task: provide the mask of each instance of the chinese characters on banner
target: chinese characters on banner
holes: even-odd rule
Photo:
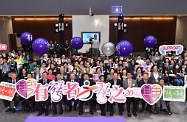
[[[16,92],[22,97],[26,99],[28,99],[31,97],[35,97],[36,102],[37,101],[45,101],[50,97],[53,102],[59,102],[63,97],[65,94],[68,100],[75,99],[77,99],[83,101],[87,101],[91,99],[92,98],[94,93],[96,94],[96,99],[99,104],[104,104],[108,101],[111,103],[117,102],[118,103],[125,103],[127,97],[131,97],[143,99],[149,104],[152,105],[156,103],[162,96],[164,93],[164,96],[165,100],[174,101],[183,101],[185,98],[185,89],[182,87],[178,87],[168,86],[163,88],[157,84],[149,85],[151,84],[146,84],[139,88],[138,87],[125,89],[116,85],[111,86],[111,83],[96,82],[96,84],[91,86],[89,80],[83,82],[85,83],[81,86],[79,86],[79,83],[75,82],[69,82],[65,83],[64,81],[59,82],[51,81],[49,84],[43,85],[39,83],[34,79],[30,79],[26,80],[22,79],[17,82],[16,86],[13,86],[13,84],[7,83],[4,85],[0,84],[0,97],[1,99],[12,100],[14,96],[15,92]],[[3,89],[8,89],[8,92],[7,90]],[[170,97],[172,94],[172,98]]]
[[[7,101],[12,101],[16,92],[15,85],[10,83],[5,82],[1,82],[0,85],[0,99],[9,100]]]

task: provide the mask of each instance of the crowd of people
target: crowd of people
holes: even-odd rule
[[[135,57],[132,53],[127,57],[121,57],[116,55],[109,57],[104,56],[90,57],[85,57],[82,55],[77,55],[67,56],[58,54],[50,50],[49,54],[45,54],[41,56],[38,60],[32,59],[34,60],[29,59],[29,55],[22,51],[17,52],[13,50],[7,54],[0,54],[0,75],[1,81],[9,82],[14,84],[20,79],[25,79],[34,78],[38,82],[44,85],[44,84],[48,83],[53,80],[57,82],[63,80],[66,82],[78,82],[80,86],[85,82],[83,81],[90,80],[90,85],[94,85],[97,82],[108,82],[112,85],[118,85],[125,89],[135,87],[140,87],[144,84],[158,84],[161,86],[165,85],[184,86],[185,84],[184,77],[187,71],[187,52],[185,49],[182,54],[177,56],[174,52],[169,52],[164,56],[159,54],[158,50],[153,50],[147,54],[146,58],[143,58],[139,55]],[[13,100],[13,105],[11,105],[11,101],[3,100],[4,105],[6,109],[5,112],[16,112],[16,108],[18,105],[22,105],[22,110],[29,112],[38,111],[38,116],[43,114],[48,115],[50,107],[52,108],[52,112],[55,116],[57,114],[62,115],[66,107],[69,112],[78,110],[79,115],[82,115],[84,112],[84,106],[89,106],[89,111],[92,116],[98,108],[101,112],[101,116],[105,116],[108,111],[110,116],[113,116],[114,112],[119,114],[121,117],[127,110],[127,114],[130,118],[132,113],[135,117],[139,112],[141,113],[145,111],[152,113],[158,114],[159,112],[164,111],[171,116],[172,113],[170,107],[170,102],[164,101],[162,97],[155,105],[151,105],[147,104],[144,100],[136,98],[127,98],[126,103],[114,103],[112,104],[108,102],[105,104],[98,104],[96,100],[96,96],[93,96],[89,101],[85,102],[77,100],[67,100],[65,95],[59,103],[51,102],[50,96],[45,102],[35,102],[34,96],[29,99],[25,99],[21,98],[17,93]],[[113,109],[115,105],[118,105],[118,110]],[[133,104],[132,112],[131,110],[131,104]]]

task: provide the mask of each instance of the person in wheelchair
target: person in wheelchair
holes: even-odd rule
[[[170,110],[169,102],[167,100],[167,102],[163,100],[163,95],[158,102],[156,104],[156,108],[154,113],[157,114],[162,110],[168,114],[169,115],[173,114],[172,113]],[[164,79],[160,78],[162,79],[159,79],[159,84],[163,89],[164,83],[165,85]]]

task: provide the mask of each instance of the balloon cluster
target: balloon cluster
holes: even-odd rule
[[[118,55],[123,56],[129,56],[131,52],[132,54],[133,48],[133,47],[131,43],[129,41],[125,40],[121,40],[121,41],[117,43],[116,48],[115,45],[111,42],[107,42],[102,45],[102,51],[104,55],[109,56],[113,55],[115,52],[116,51]],[[27,45],[33,44],[32,45],[32,47],[35,52],[36,53],[40,55],[47,53],[50,47],[50,46],[47,40],[43,38],[37,38],[33,43],[33,38],[32,34],[28,32],[23,32],[20,37],[22,44]],[[78,37],[73,37],[71,41],[71,45],[74,49],[78,49],[77,50],[82,48],[84,44],[82,38]],[[145,46],[149,48],[153,48],[156,44],[157,43],[157,39],[153,36],[150,35],[145,38],[144,41]]]
[[[31,33],[27,32],[23,32],[20,37],[22,44],[27,45],[28,45],[32,44],[32,47],[35,53],[41,55],[42,55],[48,52],[49,48],[49,44],[47,40],[43,38],[37,38],[37,39],[33,41],[33,37]]]
[[[35,53],[41,55],[42,55],[48,52],[48,51],[50,47],[50,45],[46,39],[42,38],[38,38],[33,41],[33,37],[31,33],[27,32],[23,32],[20,37],[22,44],[27,45],[33,44],[32,45],[32,47]],[[83,42],[82,38],[78,37],[74,37],[73,39],[72,37],[71,44],[74,49],[81,49],[83,46]]]

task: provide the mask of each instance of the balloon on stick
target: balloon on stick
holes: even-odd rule
[[[105,42],[102,46],[102,51],[104,55],[109,56],[113,55],[115,52],[115,45],[111,42]]]
[[[38,55],[42,55],[48,52],[49,48],[49,44],[47,40],[43,38],[39,38],[35,40],[34,41],[32,47],[35,53],[40,54]]]
[[[125,57],[130,55],[130,53],[132,53],[133,48],[131,43],[130,42],[126,40],[123,40],[119,42],[118,43],[116,46],[116,50],[118,55],[123,56]]]
[[[144,40],[144,45],[148,48],[152,48],[157,44],[157,40],[154,36],[151,35],[147,36]]]
[[[27,32],[23,32],[20,37],[22,44],[27,45],[28,45],[32,44],[33,40],[33,37],[31,33]]]
[[[74,49],[78,49],[77,50],[82,48],[84,43],[83,42],[82,38],[78,37],[74,37],[74,39],[73,37],[71,41],[71,45]]]

